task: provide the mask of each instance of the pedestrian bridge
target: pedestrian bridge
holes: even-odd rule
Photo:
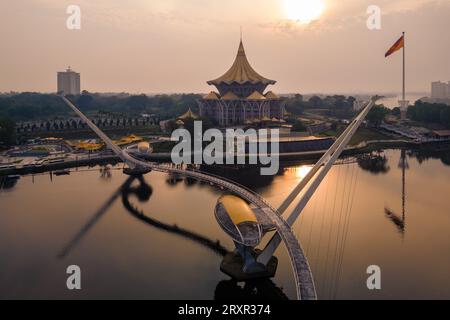
[[[355,119],[310,172],[285,200],[279,209],[274,208],[261,196],[255,192],[233,181],[207,173],[192,169],[174,167],[168,164],[159,164],[140,160],[134,157],[124,150],[117,146],[88,118],[70,101],[66,97],[61,96],[65,102],[104,142],[116,154],[132,169],[148,170],[179,175],[196,179],[211,184],[236,195],[247,201],[265,214],[267,219],[275,226],[277,232],[257,260],[265,264],[278,247],[281,241],[285,244],[290,260],[296,286],[297,299],[302,300],[316,300],[317,296],[312,273],[308,261],[300,244],[292,229],[294,223],[320,183],[342,151],[378,98],[374,96],[367,106]],[[281,215],[297,197],[309,182],[312,182],[290,216],[285,220]],[[319,172],[318,177],[314,177]]]

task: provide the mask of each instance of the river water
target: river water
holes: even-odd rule
[[[160,173],[148,173],[142,181],[128,181],[131,185],[119,191],[128,178],[116,166],[107,171],[96,167],[74,169],[69,176],[41,175],[21,177],[16,183],[4,183],[0,195],[0,298],[125,299],[210,299],[228,297],[241,297],[295,298],[295,288],[286,249],[281,246],[276,253],[279,263],[276,276],[273,280],[244,285],[235,283],[220,271],[221,255],[205,246],[164,226],[183,228],[219,243],[230,251],[234,248],[232,242],[220,228],[214,218],[214,207],[222,192],[209,185],[182,180]],[[320,299],[450,299],[450,203],[449,199],[450,175],[450,154],[448,150],[429,152],[385,150],[356,158],[348,158],[335,165],[293,228],[309,260]],[[312,163],[285,163],[276,177],[260,177],[257,170],[224,169],[215,171],[250,187],[261,194],[276,206],[307,173]],[[79,265],[82,273],[82,291],[69,291],[66,287],[66,268],[70,265]],[[366,269],[374,264],[381,268],[381,290],[368,290]],[[77,241],[71,240],[93,218],[92,227]]]

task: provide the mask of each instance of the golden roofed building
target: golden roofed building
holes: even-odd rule
[[[187,112],[177,118],[177,120],[181,120],[194,119],[194,120],[199,119],[199,116],[194,113],[191,109],[190,107]]]
[[[216,87],[218,92],[212,91],[202,99],[198,101],[200,113],[200,117],[204,116],[215,119],[221,125],[226,126],[240,124],[256,123],[264,118],[272,118],[283,119],[285,112],[284,102],[275,94],[271,91],[264,93],[266,89],[269,85],[274,85],[276,82],[265,77],[256,72],[248,61],[242,40],[241,40],[235,60],[230,69],[220,77],[207,83]]]

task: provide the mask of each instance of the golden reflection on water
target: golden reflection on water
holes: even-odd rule
[[[296,176],[301,180],[303,180],[310,171],[311,171],[312,167],[313,166],[302,165],[301,166],[295,167]]]

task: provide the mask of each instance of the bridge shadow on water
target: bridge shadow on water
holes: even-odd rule
[[[173,225],[162,222],[147,215],[130,201],[130,196],[136,196],[140,203],[148,202],[151,198],[153,191],[152,187],[145,181],[144,176],[130,176],[80,230],[62,251],[58,255],[58,259],[63,259],[69,255],[71,251],[108,210],[111,205],[120,197],[124,208],[135,218],[149,226],[189,240],[209,250],[221,257],[223,257],[231,252],[221,244],[218,240],[215,241],[195,232],[186,229],[174,224]],[[219,300],[235,299],[250,300],[258,299],[279,300],[288,300],[288,298],[283,292],[272,280],[268,279],[255,280],[243,282],[238,282],[232,279],[228,279],[219,282],[216,287],[214,294],[214,299]],[[184,182],[188,185],[192,185],[196,183],[191,179]],[[175,178],[169,176],[168,183]],[[138,185],[134,184],[138,181]]]

